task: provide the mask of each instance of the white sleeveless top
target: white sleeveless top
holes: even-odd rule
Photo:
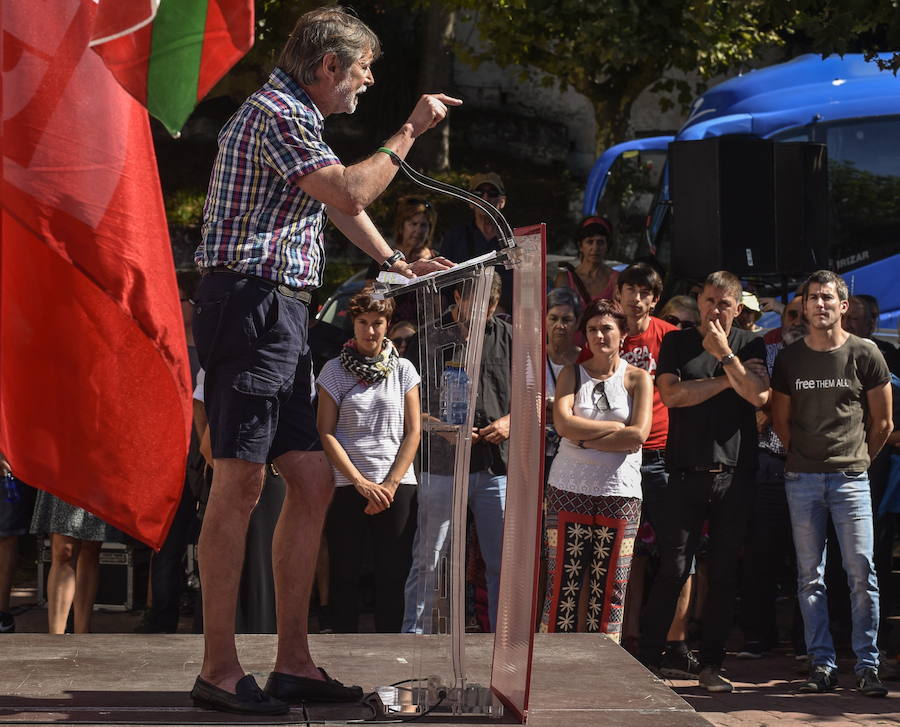
[[[641,498],[641,471],[642,455],[640,449],[637,453],[609,452],[580,448],[573,442],[564,438],[560,441],[559,450],[552,464],[548,480],[550,485],[561,490],[595,496],[611,496]],[[621,359],[618,367],[611,377],[604,381],[604,389],[611,409],[603,412],[598,411],[593,402],[592,394],[595,386],[601,380],[592,378],[585,368],[580,366],[581,385],[575,393],[574,414],[583,418],[601,421],[617,421],[627,425],[631,421],[633,401],[624,384],[624,374],[628,363]]]

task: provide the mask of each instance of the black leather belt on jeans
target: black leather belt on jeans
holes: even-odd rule
[[[312,299],[312,293],[309,289],[295,288],[275,281],[251,274],[238,272],[224,266],[214,266],[216,267],[207,268],[202,271],[202,275],[213,274],[223,274],[262,281],[274,287],[277,292],[288,297],[298,300],[308,305]]]

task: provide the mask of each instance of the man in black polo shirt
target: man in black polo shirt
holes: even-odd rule
[[[709,590],[703,616],[700,686],[712,692],[731,691],[732,685],[720,675],[726,639],[732,624],[737,581],[736,564],[752,501],[757,442],[755,410],[767,401],[769,381],[764,362],[765,348],[762,337],[731,325],[741,310],[741,284],[737,277],[725,270],[708,275],[698,299],[701,322],[697,328],[674,331],[664,337],[658,361],[656,381],[664,403],[670,408],[666,459],[670,478],[657,526],[661,557],[660,570],[642,619],[641,659],[651,670],[658,670],[677,599],[698,548],[703,522],[709,520],[708,574]]]

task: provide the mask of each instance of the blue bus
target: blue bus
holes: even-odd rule
[[[900,318],[900,165],[900,78],[855,54],[826,57],[810,53],[781,64],[746,73],[715,86],[694,102],[686,122],[675,136],[650,137],[619,144],[605,151],[593,166],[585,191],[584,214],[604,214],[613,218],[621,232],[619,253],[627,258],[653,252],[664,264],[669,258],[668,234],[670,205],[665,160],[668,142],[734,135],[778,141],[807,141],[827,144],[829,163],[829,265],[845,277],[852,292],[874,295],[881,305],[880,329],[895,332]]]

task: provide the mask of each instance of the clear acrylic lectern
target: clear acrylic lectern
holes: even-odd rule
[[[543,314],[546,289],[544,267],[544,226],[515,231],[515,245],[404,284],[383,286],[382,295],[416,294],[418,312],[418,366],[421,377],[422,427],[419,484],[419,517],[407,601],[414,595],[418,607],[413,615],[407,610],[407,627],[421,636],[409,685],[381,694],[389,711],[501,717],[505,708],[523,722],[527,705],[531,652],[536,610],[536,571],[542,499],[544,349]],[[483,345],[494,268],[499,265],[513,269],[511,413],[501,575],[492,669],[466,664],[466,646],[489,637],[482,634],[466,634],[466,537],[470,455],[473,428],[488,425],[475,419]]]

